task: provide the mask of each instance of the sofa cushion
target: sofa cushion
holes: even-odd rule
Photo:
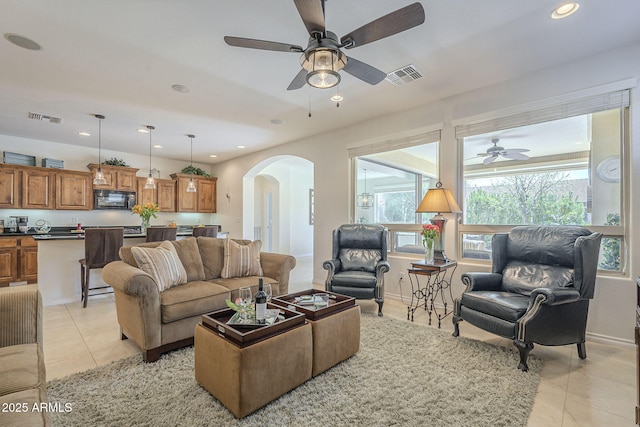
[[[197,237],[197,242],[203,264],[205,275],[205,280],[209,280],[219,278],[224,264],[224,239],[208,237]]]
[[[0,397],[9,394],[38,387],[46,382],[45,377],[45,368],[43,355],[37,343],[8,346],[0,348],[0,391]]]
[[[119,255],[122,261],[134,267],[139,268],[139,267],[132,253],[131,249],[134,247],[149,247],[154,248],[158,246],[161,242],[159,240],[155,242],[149,242],[137,244],[134,246],[122,246],[119,251]]]
[[[260,276],[246,276],[248,277],[222,278],[218,278],[211,281],[222,286],[230,291],[230,298],[233,302],[238,296],[238,289],[245,287],[250,287],[252,290],[252,295],[254,296],[258,289],[258,282],[260,277],[262,277],[265,284],[271,284],[272,290],[272,295],[276,296],[280,295],[278,283],[276,280],[268,277]]]
[[[179,257],[187,273],[187,280],[192,281],[205,280],[205,275],[204,268],[197,241],[195,237],[190,237],[170,242],[174,245],[174,246]]]
[[[226,278],[254,276],[260,276],[263,274],[260,262],[260,251],[262,242],[257,240],[247,244],[242,244],[229,239],[224,239],[224,262],[221,277]]]
[[[160,292],[177,285],[182,284],[187,282],[187,274],[178,256],[175,248],[170,241],[164,241],[155,248],[143,247],[132,247],[131,251],[140,269],[144,271],[153,277]]]
[[[35,404],[39,407],[41,403],[48,403],[48,397],[44,383],[41,387],[33,388],[2,396],[0,396],[0,408],[21,407],[27,406],[28,410],[24,412],[20,411],[0,411],[0,426],[18,426],[22,427],[27,426],[49,426],[53,425],[49,411],[45,410],[36,411],[32,410]],[[72,402],[63,402],[59,405],[72,405]]]
[[[160,294],[161,314],[161,319],[162,323],[170,323],[182,319],[208,313],[226,306],[225,300],[230,298],[230,294],[229,290],[218,284],[204,281],[193,281],[182,285],[173,287],[165,291]]]

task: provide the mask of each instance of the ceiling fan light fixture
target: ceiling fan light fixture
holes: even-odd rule
[[[338,71],[344,68],[346,64],[346,56],[341,51],[332,49],[315,49],[302,55],[301,60],[301,64],[308,72],[306,80],[309,85],[316,88],[325,89],[333,87],[340,83],[341,78]]]

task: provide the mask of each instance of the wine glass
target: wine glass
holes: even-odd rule
[[[270,284],[263,284],[263,290],[266,294],[267,302],[270,302],[272,297],[272,289]]]
[[[247,287],[239,288],[239,304],[242,309],[241,314],[241,318],[245,321],[247,318],[247,308],[251,303],[252,299],[252,295],[251,288]]]

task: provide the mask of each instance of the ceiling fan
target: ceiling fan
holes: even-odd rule
[[[325,0],[293,0],[310,36],[306,49],[292,44],[229,36],[223,38],[229,46],[275,51],[301,53],[300,61],[302,68],[286,89],[293,90],[303,87],[305,83],[317,88],[330,88],[340,83],[340,75],[338,71],[342,70],[363,81],[372,85],[376,85],[386,78],[387,74],[372,66],[345,55],[341,49],[350,49],[388,37],[424,23],[425,15],[422,5],[418,2],[412,4],[381,17],[349,33],[338,40],[337,35],[325,29]]]
[[[500,156],[508,159],[515,160],[528,160],[530,157],[522,153],[530,151],[530,150],[521,148],[509,149],[497,145],[499,142],[499,138],[493,138],[491,141],[494,145],[486,150],[486,153],[479,153],[478,156],[488,157],[482,162],[486,165],[492,163]]]

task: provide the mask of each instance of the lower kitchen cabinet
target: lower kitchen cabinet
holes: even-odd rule
[[[17,237],[12,236],[8,237],[0,237],[0,286],[7,286],[12,282],[18,282],[37,283],[38,273],[38,252],[37,241],[30,236]]]

